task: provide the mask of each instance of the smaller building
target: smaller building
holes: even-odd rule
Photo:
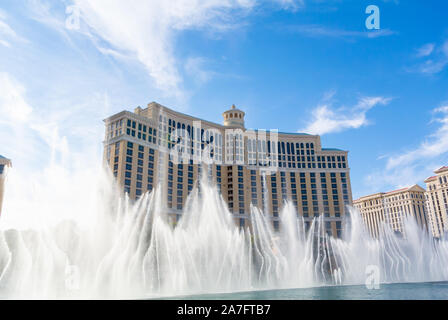
[[[0,216],[2,211],[3,198],[5,185],[6,175],[6,168],[11,166],[11,161],[8,159],[0,155]]]
[[[426,196],[427,202],[427,209],[431,227],[434,237],[440,237],[447,231],[448,227],[447,215],[448,213],[448,206],[447,202],[448,194],[448,166],[444,166],[433,172],[437,175],[428,178],[424,181],[427,186]]]
[[[355,208],[359,210],[368,230],[373,237],[377,238],[381,232],[381,225],[384,223],[390,226],[393,231],[403,233],[404,229],[403,223],[406,217],[414,217],[418,225],[427,230],[428,230],[428,222],[425,203],[425,190],[418,185],[409,187],[384,193],[384,192],[377,193],[359,198],[353,202]]]

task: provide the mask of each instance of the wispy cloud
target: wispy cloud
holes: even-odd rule
[[[417,53],[416,57],[425,59],[424,61],[419,63],[414,66],[406,69],[411,72],[416,72],[426,74],[436,74],[440,72],[445,69],[448,64],[448,40],[445,40],[442,44],[436,45],[431,43],[423,46],[417,49]]]
[[[209,81],[212,77],[215,72],[206,69],[205,67],[206,61],[204,58],[200,57],[191,57],[186,60],[184,67],[186,73],[192,78],[193,78],[197,85],[201,85]]]
[[[435,45],[434,43],[428,43],[417,49],[416,57],[424,57],[428,56],[433,52]]]
[[[384,168],[376,171],[366,177],[366,184],[370,186],[374,186],[377,191],[385,186],[400,187],[420,183],[437,168],[448,163],[448,104],[445,104],[440,107],[433,109],[432,112],[434,118],[429,124],[439,124],[433,133],[429,134],[417,147],[403,152],[390,155],[384,158],[386,161]]]
[[[305,1],[303,0],[272,0],[275,2],[279,5],[281,6],[281,8],[288,10],[296,11],[304,7],[305,5]]]
[[[365,38],[376,38],[394,35],[398,33],[389,29],[371,30],[359,31],[351,30],[347,30],[329,27],[321,25],[289,25],[291,26],[284,27],[291,32],[298,33],[311,37],[326,37],[346,39]]]
[[[448,152],[448,105],[433,109],[434,114],[441,115],[433,120],[433,122],[440,123],[440,127],[424,141],[420,145],[419,147],[414,150],[409,151],[397,156],[397,155],[388,159],[386,169],[390,170],[396,168],[412,164],[419,160],[431,158],[435,158],[447,152]]]
[[[28,0],[35,19],[58,31],[66,38],[74,31],[81,33],[90,38],[98,49],[102,53],[127,62],[135,60],[140,63],[153,81],[156,88],[170,96],[184,97],[184,90],[185,64],[193,62],[187,57],[182,57],[176,50],[176,35],[185,30],[200,30],[212,35],[235,30],[245,25],[245,19],[260,3],[254,0],[215,0],[201,1],[181,0],[159,1],[133,0],[126,1],[118,0],[72,0],[80,14],[80,29],[68,31],[64,27],[66,16],[61,15],[61,8],[53,9],[46,0]],[[271,3],[275,8],[296,11],[304,5],[304,0],[267,0],[266,3]]]
[[[301,129],[298,131],[314,134],[318,134],[320,135],[339,132],[351,129],[356,129],[368,125],[369,121],[367,118],[367,112],[374,107],[378,105],[387,105],[391,99],[383,97],[362,97],[354,107],[348,108],[343,107],[337,108],[333,108],[331,102],[324,101],[324,103],[316,107],[312,112],[312,116],[310,122],[307,127]]]
[[[21,36],[19,36],[7,22],[7,15],[4,11],[0,11],[0,45],[2,45],[6,47],[11,47],[11,41],[15,41],[26,42],[26,39]]]
[[[251,9],[255,4],[253,0],[197,1],[178,0],[166,1],[153,1],[131,0],[127,1],[115,0],[99,0],[95,1],[79,0],[74,0],[74,4],[79,9],[81,21],[81,28],[77,30],[94,39],[95,44],[102,53],[111,54],[116,58],[130,59],[139,61],[144,67],[157,88],[170,95],[182,95],[182,78],[179,59],[175,52],[175,37],[177,32],[188,29],[214,30],[219,33],[239,26],[237,18],[246,11]],[[63,21],[52,13],[41,1],[33,0],[34,6],[39,12],[39,19],[48,25],[60,30],[63,26]]]

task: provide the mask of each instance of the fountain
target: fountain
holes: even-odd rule
[[[236,226],[225,202],[215,186],[210,184],[205,173],[200,183],[190,194],[179,222],[174,227],[165,217],[162,191],[158,187],[134,202],[120,192],[108,170],[99,170],[98,182],[78,189],[79,194],[66,190],[72,196],[62,197],[61,206],[38,207],[50,199],[27,198],[35,210],[24,215],[22,203],[14,203],[14,199],[21,199],[19,194],[6,195],[4,215],[0,224],[0,298],[148,298],[209,293],[216,293],[284,288],[302,288],[319,286],[364,284],[369,265],[378,267],[382,283],[437,281],[448,281],[448,241],[434,239],[411,220],[405,222],[405,237],[399,237],[384,224],[380,239],[372,239],[364,228],[361,217],[355,209],[350,208],[350,223],[346,223],[342,239],[331,238],[325,231],[323,217],[314,218],[308,230],[292,204],[286,202],[280,214],[280,231],[275,231],[268,215],[258,208],[250,207],[251,227],[241,228]],[[73,212],[69,219],[64,216],[59,221],[18,228],[3,219],[21,213],[25,217],[38,215],[45,211],[52,216],[64,210]],[[43,182],[42,187],[49,193],[55,192],[50,185]],[[18,179],[11,170],[11,183]]]

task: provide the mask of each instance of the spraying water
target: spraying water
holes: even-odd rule
[[[199,187],[190,194],[180,220],[175,227],[169,223],[164,208],[163,194],[160,187],[133,202],[120,192],[107,170],[102,172],[96,182],[65,198],[61,206],[45,207],[53,216],[60,211],[62,218],[55,223],[41,223],[39,227],[15,228],[1,221],[0,240],[0,297],[7,298],[145,298],[191,294],[284,288],[296,288],[340,284],[364,284],[369,265],[378,268],[381,282],[448,281],[448,243],[443,240],[435,240],[410,220],[405,222],[405,237],[398,236],[384,225],[380,240],[370,238],[357,211],[350,208],[350,223],[346,223],[342,239],[336,239],[326,235],[323,217],[315,218],[308,229],[292,204],[287,202],[280,214],[280,231],[274,231],[269,217],[260,209],[251,207],[251,227],[239,229],[218,190],[203,177]],[[16,215],[25,207],[13,202],[20,196],[12,194],[10,203],[7,196],[4,215]],[[40,206],[51,200],[45,197],[43,191],[39,191],[40,201],[28,199],[35,210],[26,214],[30,217],[40,212]],[[55,192],[54,186],[42,183],[41,188],[48,188],[47,193]],[[61,212],[68,211],[73,213],[69,220]],[[82,222],[77,215],[89,218]],[[9,181],[14,185],[14,173]]]

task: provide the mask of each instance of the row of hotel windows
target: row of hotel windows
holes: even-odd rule
[[[134,151],[134,143],[127,141],[124,192],[130,193],[131,185],[131,176]],[[138,144],[137,172],[135,185],[136,191],[136,197],[141,196],[143,187],[143,169],[144,147]],[[180,163],[177,167],[177,203],[175,207],[180,210],[182,209],[183,199],[183,172],[184,166]],[[238,166],[238,178],[239,210],[240,214],[244,214],[244,195],[243,166]],[[149,153],[148,162],[147,190],[151,191],[153,187],[154,149],[148,148]],[[174,168],[173,163],[169,160],[168,175],[168,205],[170,208],[174,207],[172,202],[173,198],[173,172]],[[303,217],[309,217],[306,191],[305,174],[299,173],[302,191]],[[331,173],[332,190],[336,217],[340,217],[340,211],[336,185],[336,173]],[[322,193],[325,217],[329,217],[328,198],[326,187],[326,180],[325,173],[321,173]],[[316,177],[316,173],[310,173],[311,181],[314,216],[318,216],[318,205],[315,181]],[[276,178],[274,175],[271,180],[273,207],[273,216],[278,217]],[[188,193],[190,193],[193,187],[193,175],[194,165],[188,165],[187,185]],[[297,208],[296,183],[295,172],[290,172],[290,178],[294,204]],[[229,209],[233,208],[232,170],[228,172],[229,192]],[[286,200],[286,173],[282,171],[280,174],[282,190],[282,200]],[[347,187],[345,173],[341,173],[341,179],[344,196],[344,203],[348,203]],[[252,200],[256,200],[257,196],[256,189],[253,184],[256,179],[256,171],[251,169]],[[114,168],[114,174],[117,174],[118,159],[120,143],[116,143],[115,147]],[[221,166],[216,166],[216,174],[219,187],[221,186]],[[198,165],[198,175],[201,171],[201,167]],[[264,201],[264,192],[262,192],[262,198]]]
[[[131,182],[131,174],[134,151],[132,142],[127,142],[125,179],[124,183],[125,187],[125,192],[130,192]],[[144,147],[138,144],[137,174],[136,179],[136,196],[138,197],[142,194],[143,178],[143,167]],[[306,187],[305,173],[299,173],[300,179],[301,197],[304,217],[309,217],[309,212],[308,197]],[[184,180],[183,175],[183,164],[177,165],[177,208],[182,209],[183,184]],[[243,166],[238,166],[238,190],[239,210],[241,214],[244,214],[244,193]],[[319,216],[318,198],[316,184],[316,173],[310,173],[312,208],[315,216]],[[340,217],[339,198],[336,180],[336,173],[331,173],[331,178],[332,198],[336,217]],[[329,200],[325,173],[320,173],[322,194],[323,207],[325,216],[329,216]],[[148,167],[147,190],[151,191],[153,187],[154,149],[149,148]],[[272,175],[271,182],[273,215],[278,217],[278,202],[276,177]],[[168,198],[169,206],[171,207],[173,188],[173,163],[169,160],[168,177]],[[290,176],[292,199],[295,206],[298,207],[298,199],[295,172],[289,172]],[[251,170],[251,181],[252,201],[255,205],[257,201],[256,174],[256,170]],[[349,203],[346,173],[340,173],[341,177],[344,205]],[[229,207],[233,209],[233,198],[232,171],[228,171],[228,181],[229,185],[228,196]],[[281,182],[282,200],[287,200],[287,196],[285,172],[281,170],[280,175]],[[187,187],[189,193],[193,187],[193,165],[188,165]],[[117,175],[118,163],[119,143],[116,143],[114,163],[114,174]],[[221,189],[221,165],[216,166],[216,173],[218,185]],[[263,202],[264,200],[264,190],[261,191]],[[199,165],[198,170],[198,175],[202,171]]]
[[[135,145],[131,142],[127,142],[126,163],[131,164],[126,168],[132,169],[131,163],[132,165],[133,147]],[[139,145],[138,159],[137,163],[140,168],[137,169],[140,174],[143,169],[143,156],[144,146]],[[149,148],[149,157],[148,165],[150,169],[153,169],[154,163],[154,149]],[[336,173],[331,173],[331,183],[334,193],[337,193],[336,177]],[[345,194],[347,194],[347,183],[345,173],[341,173],[342,185]],[[285,176],[286,172],[282,171],[280,172],[282,185],[282,191],[286,192]],[[296,187],[295,173],[290,171],[291,181],[291,187],[294,191]],[[117,141],[115,149],[115,155],[114,164],[118,165],[119,143]],[[325,191],[327,187],[325,173],[320,173],[321,177],[322,187]],[[301,187],[305,189],[305,173],[301,172],[300,177]],[[316,183],[315,173],[311,173],[311,185],[314,190],[316,188],[315,181]],[[271,176],[272,188],[276,189],[276,176]],[[218,177],[221,177],[221,166],[217,164],[216,168]],[[242,166],[238,166],[238,173],[240,177],[244,176],[242,172],[243,168]],[[168,174],[172,173],[173,162],[169,162],[170,169],[168,169]],[[178,172],[182,172],[183,165],[178,163]],[[252,178],[253,180],[255,177],[256,170],[251,170]],[[189,171],[193,171],[193,166],[189,164]],[[130,171],[125,176],[130,178]],[[114,170],[115,172],[118,168],[114,165]],[[238,179],[242,184],[242,177]],[[188,178],[193,178],[192,173]],[[229,178],[229,182],[231,182],[231,178]],[[217,182],[221,182],[220,178]],[[231,175],[231,170],[228,175]],[[346,196],[344,199],[348,199]]]
[[[417,194],[411,193],[410,195],[408,194],[395,196],[391,197],[387,197],[384,199],[386,203],[387,202],[393,202],[401,200],[412,199],[424,199],[424,197],[423,193],[421,194]]]
[[[437,209],[438,212],[442,212],[439,200],[438,194],[436,193],[430,195],[430,199],[432,200],[433,208]],[[445,212],[447,212],[448,214],[448,208],[447,197],[445,193],[446,191],[448,194],[448,191],[444,190],[442,190],[443,203],[445,208]],[[428,197],[428,203],[429,201],[429,196]],[[437,207],[436,205],[437,203]]]
[[[248,163],[253,165],[257,163],[257,152],[258,154],[258,165],[276,165],[278,159],[278,166],[286,168],[347,168],[345,156],[327,156],[315,155],[314,147],[314,143],[309,143],[277,142],[277,148],[274,148],[274,143],[270,141],[249,139],[247,144],[248,158]],[[222,161],[222,135],[215,132],[216,138],[207,131],[197,129],[196,135],[190,126],[173,120],[169,119],[168,131],[166,125],[160,128],[169,134],[162,135],[162,139],[158,138],[158,145],[165,144],[169,149],[175,145],[170,140],[170,135],[173,128],[186,129],[192,139],[191,146],[185,146],[189,154],[194,154],[194,137],[202,137],[196,143],[198,149],[203,150],[205,146],[204,142],[214,144],[213,157],[218,161]],[[155,144],[157,143],[157,130],[147,125],[128,119],[127,122],[126,134],[133,137]],[[241,134],[227,134],[227,161],[244,161],[243,139]],[[124,119],[120,119],[110,124],[109,136],[113,137],[113,128],[120,128],[115,134],[121,134],[121,127]],[[271,157],[271,145],[273,154],[278,150],[277,158],[267,164],[267,157]],[[201,140],[205,132],[205,141]]]
[[[438,179],[440,184],[444,184],[448,183],[447,180],[447,176],[442,176],[438,177]],[[430,184],[428,187],[429,190],[432,191],[436,190],[437,188],[438,187],[434,184]]]
[[[425,198],[423,194],[412,193],[410,194],[402,195],[378,199],[367,201],[369,202],[364,202],[360,204],[360,207],[364,207],[376,205],[382,205],[384,201],[384,203],[392,203],[400,200],[417,199],[421,199],[424,201]],[[387,205],[390,206],[390,204]]]
[[[312,209],[314,216],[319,216],[319,202],[316,184],[316,173],[310,173]],[[303,216],[310,217],[306,184],[305,173],[299,173],[300,181]],[[324,215],[330,217],[329,203],[329,199],[327,187],[327,181],[325,173],[320,173],[322,194],[320,195],[322,200]],[[332,198],[336,217],[340,217],[340,205],[336,179],[336,173],[331,173]],[[273,216],[277,218],[279,209],[277,182],[275,176],[271,176],[271,191]],[[242,168],[240,165],[238,173],[239,174],[238,189],[240,213],[244,215],[244,202],[243,177]],[[250,170],[251,186],[251,200],[254,205],[258,205],[258,198],[256,176],[256,170]],[[290,172],[291,199],[297,209],[298,207],[298,200],[296,180],[296,172]],[[282,201],[286,201],[288,197],[286,183],[286,172],[280,171],[281,191],[281,197]],[[343,197],[343,204],[349,204],[349,200],[347,182],[345,173],[341,173],[341,177]],[[229,171],[229,188],[228,195],[229,207],[233,209],[233,191],[231,183],[233,182],[231,176],[233,172]],[[261,191],[262,204],[264,202],[265,187],[262,182]]]
[[[109,139],[113,138],[114,136],[118,136],[122,134],[123,132],[123,123],[124,119],[121,119],[110,123],[106,131],[106,137]]]
[[[402,218],[404,215],[408,216],[412,214],[411,208],[409,204],[386,209],[386,210],[381,209],[377,210],[369,210],[369,212],[365,212],[362,214],[365,221],[367,221],[371,226],[374,225],[378,228],[378,220],[382,221],[388,218],[394,229],[396,229],[401,226]],[[415,218],[422,222],[423,224],[428,225],[425,208],[423,204],[416,206],[414,203],[412,206]],[[377,223],[372,224],[374,220]]]
[[[136,197],[141,197],[144,184],[149,192],[153,189],[154,163],[155,159],[154,158],[155,150],[151,148],[148,148],[149,156],[148,154],[147,177],[147,181],[143,182],[144,162],[144,146],[138,144],[138,149],[136,149],[137,157],[137,170],[135,187],[136,189]],[[126,157],[125,171],[124,190],[126,193],[130,193],[131,185],[132,170],[134,150],[134,143],[130,142],[127,142]]]
[[[435,216],[433,220],[433,224],[435,229],[437,229],[439,233],[443,230],[445,230],[445,220],[441,217],[444,215],[443,210],[443,208],[440,203],[438,194],[437,192],[433,192],[428,195],[426,195],[427,199],[428,211],[432,211],[431,208],[434,208],[435,212],[433,212]],[[445,214],[448,213],[448,208],[447,197],[445,194],[446,190],[442,189],[443,205],[445,210]],[[432,207],[431,205],[432,202]]]

